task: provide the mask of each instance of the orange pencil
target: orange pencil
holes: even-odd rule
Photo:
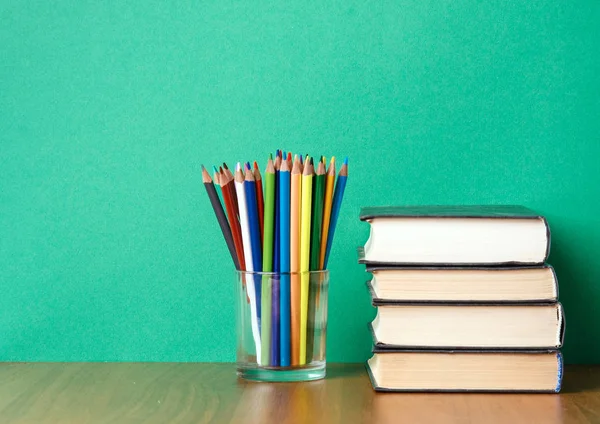
[[[324,262],[326,251],[327,241],[331,214],[335,176],[335,157],[332,157],[330,163],[328,171],[327,171],[324,203],[323,222],[320,248],[319,269],[323,270]]]
[[[302,174],[300,168],[300,161],[296,155],[293,164],[291,174],[290,213],[290,262],[291,282],[291,305],[290,309],[291,313],[291,366],[299,365],[300,341],[300,275],[298,274],[300,270],[300,224],[301,188]]]

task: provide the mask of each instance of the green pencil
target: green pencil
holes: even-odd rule
[[[264,206],[263,256],[262,272],[272,272],[273,264],[274,221],[275,203],[275,169],[271,155],[268,162],[264,179],[265,186],[264,193],[265,197]],[[271,323],[272,283],[271,278],[267,276],[263,276],[262,280],[261,295],[261,365],[268,366],[270,362],[271,340]]]
[[[311,233],[310,271],[314,271],[319,270],[321,237],[325,187],[325,165],[319,159],[314,179],[312,206]],[[310,277],[309,288],[307,319],[306,348],[306,363],[310,363],[313,357],[314,339],[314,326],[316,310],[316,297],[319,287],[315,277]]]
[[[312,224],[311,241],[310,264],[310,270],[312,271],[319,270],[321,237],[323,211],[323,207],[325,184],[325,167],[322,161],[319,161],[314,182],[312,208]]]

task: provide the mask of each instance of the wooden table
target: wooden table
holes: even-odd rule
[[[600,423],[600,367],[567,367],[562,395],[536,394],[377,394],[372,389],[362,364],[329,365],[327,379],[308,383],[253,383],[236,379],[234,364],[157,363],[0,363],[0,423],[72,423],[76,424],[93,423],[268,423],[337,423],[485,423]]]

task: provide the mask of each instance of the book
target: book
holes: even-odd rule
[[[409,391],[476,392],[559,392],[561,387],[563,371],[562,355],[557,351],[504,352],[450,351],[400,351],[384,352],[376,350],[366,365],[372,384],[376,391]]]
[[[367,272],[372,273],[372,279],[367,283],[375,306],[384,305],[388,303],[417,302],[429,303],[434,302],[463,303],[467,302],[482,303],[547,303],[556,302],[558,295],[558,287],[556,275],[553,268],[547,265],[528,267],[493,268],[475,267],[393,267],[385,266],[367,267]]]
[[[432,206],[410,207],[395,206],[393,207],[368,207],[361,209],[360,219],[369,222],[371,226],[370,236],[364,247],[364,256],[360,262],[368,264],[425,264],[474,265],[543,264],[548,257],[550,245],[550,234],[547,222],[543,217],[528,209],[520,206]]]
[[[375,320],[370,324],[375,346],[388,349],[405,348],[468,349],[556,349],[562,346],[564,327],[563,311],[560,303],[546,305],[489,305],[411,304],[378,306]]]

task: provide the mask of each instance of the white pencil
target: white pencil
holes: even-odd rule
[[[254,271],[253,266],[249,222],[244,185],[244,179],[239,162],[236,167],[235,180],[235,184],[236,192],[239,208],[240,221],[246,271],[250,272]],[[257,305],[257,301],[255,289],[254,279],[251,277],[246,279],[246,283],[248,294],[250,299],[251,317],[252,331],[256,349],[257,363],[261,364],[261,346],[260,331],[258,322]]]

